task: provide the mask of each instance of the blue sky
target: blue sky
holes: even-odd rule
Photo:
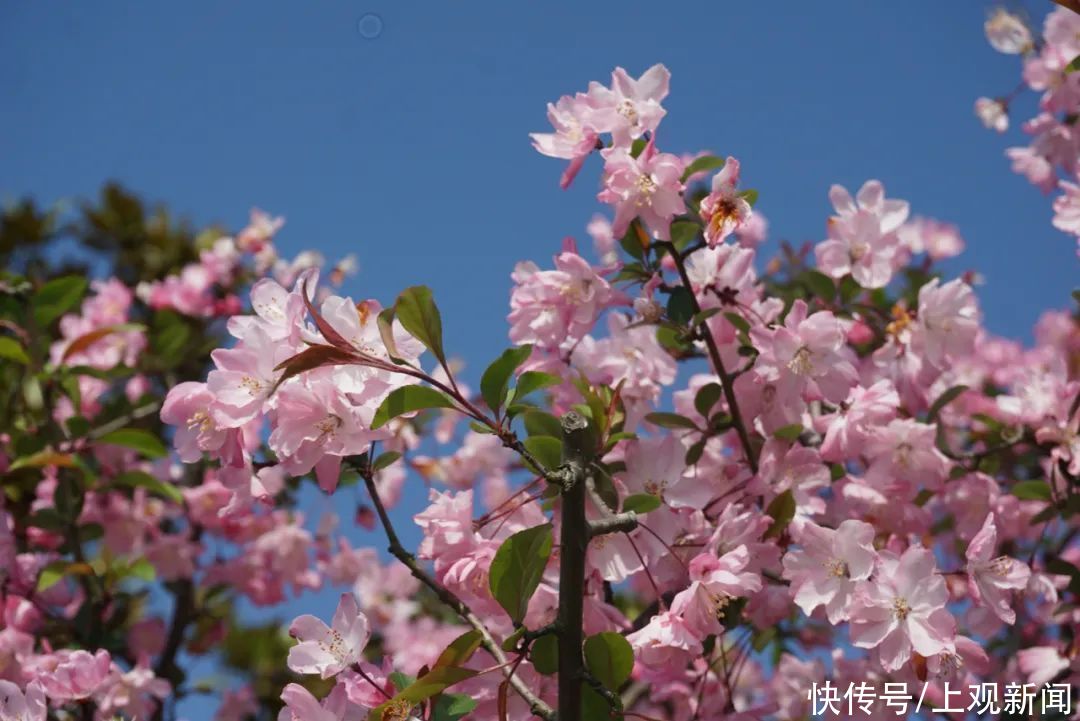
[[[890,196],[910,200],[914,212],[958,224],[969,248],[948,270],[978,269],[987,278],[979,293],[990,329],[1023,340],[1043,308],[1067,306],[1078,273],[1074,241],[1050,227],[1050,202],[1009,169],[1003,150],[1024,140],[1016,129],[1003,138],[981,128],[971,112],[975,97],[1007,93],[1018,81],[1019,63],[988,48],[981,31],[989,4],[975,0],[710,2],[663,4],[620,1],[521,3],[391,0],[249,2],[6,4],[0,11],[0,199],[31,194],[43,202],[92,196],[104,180],[114,179],[198,222],[241,227],[253,205],[287,217],[279,245],[287,255],[313,246],[332,258],[356,252],[362,272],[345,287],[352,295],[390,301],[405,285],[429,284],[442,307],[448,346],[469,363],[473,376],[507,344],[505,320],[512,264],[526,257],[546,264],[568,234],[587,242],[583,227],[595,211],[595,161],[567,193],[556,186],[563,165],[533,152],[526,133],[546,129],[545,102],[607,78],[616,64],[636,75],[657,61],[674,73],[658,143],[672,153],[705,149],[742,160],[744,184],[757,189],[774,238],[817,241],[824,235],[828,186],[836,181],[854,190],[867,178],[881,178]],[[1041,15],[1051,4],[1029,0],[1027,7]],[[1031,116],[1031,102],[1019,104],[1019,120]],[[323,594],[318,604],[332,609],[333,594]]]

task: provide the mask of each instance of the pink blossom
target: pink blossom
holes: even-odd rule
[[[617,238],[623,236],[634,219],[639,218],[656,237],[666,241],[669,237],[670,223],[673,217],[686,211],[682,195],[683,185],[680,179],[683,169],[682,161],[675,155],[657,152],[651,141],[638,157],[634,157],[627,146],[617,145],[602,152],[605,162],[603,181],[605,187],[598,195],[599,200],[616,206],[612,231]]]
[[[729,156],[721,170],[713,177],[711,192],[701,201],[700,212],[705,225],[704,236],[710,247],[714,247],[725,240],[731,233],[736,232],[747,222],[753,212],[747,200],[738,194],[737,187],[740,169],[739,160]]]
[[[865,475],[867,482],[890,494],[898,492],[905,493],[921,485],[935,490],[947,477],[950,466],[949,460],[936,448],[936,426],[920,423],[912,419],[895,419],[872,433],[864,452],[871,461]]]
[[[350,593],[343,593],[329,628],[322,620],[310,615],[302,615],[295,619],[288,633],[301,642],[290,649],[288,662],[289,668],[298,673],[312,674],[317,673],[323,678],[328,678],[351,666],[359,660],[370,635],[370,630],[366,616],[359,611],[355,597]]]
[[[626,637],[634,649],[636,658],[645,666],[659,669],[666,668],[682,667],[690,657],[701,653],[702,647],[698,637],[683,618],[672,611],[668,611],[653,617],[646,626]]]
[[[971,287],[958,278],[941,285],[936,277],[920,288],[918,299],[918,315],[913,334],[913,341],[930,363],[941,368],[947,360],[956,360],[972,353],[979,328],[979,312],[976,299]]]
[[[0,721],[45,721],[47,716],[47,704],[46,693],[39,681],[33,681],[26,686],[25,693],[15,684],[5,680],[0,680]]]
[[[944,650],[953,637],[955,622],[945,608],[948,598],[948,592],[943,578],[937,573],[933,553],[919,546],[912,546],[900,556],[881,553],[873,580],[859,582],[849,609],[852,643],[860,648],[878,648],[882,665],[888,671],[898,670],[910,657],[912,649],[927,658]]]
[[[665,66],[656,63],[635,80],[622,67],[617,67],[612,74],[612,86],[608,88],[596,82],[589,83],[588,98],[594,110],[594,125],[599,132],[611,132],[615,145],[628,145],[634,139],[641,137],[644,133],[655,131],[666,112],[660,104],[669,92],[670,73]]]
[[[598,116],[589,96],[579,93],[574,96],[563,96],[554,104],[548,103],[548,118],[555,131],[554,133],[536,133],[530,134],[535,149],[543,155],[570,160],[570,164],[562,177],[560,184],[563,189],[568,188],[588,155],[596,149],[599,138],[597,130],[593,126]]]
[[[345,687],[340,685],[334,687],[329,694],[321,703],[304,687],[291,682],[283,690],[281,698],[285,703],[278,716],[277,721],[359,721],[367,716],[358,712],[348,701]]]
[[[807,400],[824,399],[835,403],[843,400],[857,381],[856,370],[845,355],[845,340],[842,326],[831,312],[823,311],[808,316],[808,307],[804,301],[797,300],[788,314],[783,326],[770,330],[758,327],[751,328],[751,335],[760,353],[754,371],[763,379],[776,385],[776,392],[779,398],[803,398]]]
[[[847,190],[837,184],[831,187],[829,195],[837,214],[828,220],[829,239],[818,244],[815,249],[818,267],[833,278],[841,278],[849,272],[862,287],[874,288],[887,286],[893,272],[893,263],[899,241],[897,231],[907,219],[909,211],[908,202],[884,198],[884,188],[878,180],[866,181],[854,201]]]
[[[542,271],[532,262],[518,264],[512,276],[515,286],[511,296],[510,337],[515,344],[533,343],[542,348],[553,349],[568,348],[591,331],[601,312],[606,308],[623,301],[623,296],[612,288],[609,283],[580,256],[572,252],[565,252],[555,257],[555,270]]]
[[[720,558],[708,552],[699,554],[689,563],[690,586],[676,595],[671,604],[671,612],[682,618],[688,629],[701,639],[721,632],[719,619],[723,617],[724,610],[730,601],[737,597],[745,597],[761,589],[761,578],[755,573],[746,571],[749,564],[749,553],[746,546],[740,546]]]
[[[170,389],[162,406],[161,421],[175,427],[174,444],[181,460],[188,463],[198,461],[204,452],[216,453],[226,442],[228,430],[219,427],[213,419],[210,410],[215,398],[204,383],[183,382]]]
[[[1015,623],[1016,617],[1015,611],[1010,607],[1009,591],[1021,590],[1027,587],[1031,572],[1026,564],[1006,556],[992,557],[996,549],[997,530],[994,520],[994,513],[989,513],[981,529],[971,541],[966,551],[967,569],[970,593],[977,602],[988,605],[1001,620],[1009,624]]]
[[[93,655],[84,649],[62,650],[41,659],[35,669],[37,677],[48,697],[62,701],[83,699],[95,694],[110,674],[111,660],[108,652],[100,650]]]
[[[801,549],[788,552],[783,559],[784,577],[792,582],[795,603],[809,616],[819,606],[825,606],[830,623],[836,624],[848,619],[848,607],[858,582],[867,580],[873,570],[876,554],[873,544],[875,532],[871,525],[857,520],[845,520],[834,530],[806,521],[797,527],[793,535]]]

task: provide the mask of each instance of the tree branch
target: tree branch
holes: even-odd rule
[[[582,683],[585,678],[582,650],[583,642],[583,592],[585,577],[586,553],[590,534],[586,514],[586,470],[594,452],[588,447],[590,438],[587,420],[575,411],[570,411],[561,417],[563,440],[562,456],[564,473],[561,507],[559,605],[558,616],[559,635],[558,652],[558,721],[581,721]]]
[[[707,347],[710,359],[720,379],[724,395],[732,418],[732,422],[740,440],[745,455],[752,471],[757,474],[758,466],[757,455],[751,443],[748,432],[740,412],[733,385],[733,378],[726,370],[714,337],[706,324],[702,324],[702,337]],[[666,248],[673,259],[681,279],[691,298],[694,316],[702,311],[696,295],[691,290],[692,286],[685,267],[685,260],[671,241],[664,241],[657,244]]]
[[[548,721],[554,721],[555,715],[551,707],[536,695],[520,677],[514,675],[513,669],[507,667],[508,660],[500,645],[496,642],[483,622],[473,613],[469,607],[452,592],[437,582],[419,563],[413,554],[406,550],[399,540],[380,497],[370,469],[362,469],[361,473],[388,540],[388,551],[410,570],[413,576],[435,593],[440,601],[481,634],[481,644],[496,660],[499,665],[504,667],[503,672],[509,684],[529,705],[532,713]]]

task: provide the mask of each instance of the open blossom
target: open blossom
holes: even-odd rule
[[[979,329],[979,313],[975,295],[970,286],[961,279],[955,279],[941,285],[939,279],[935,278],[920,288],[918,299],[918,314],[913,333],[913,341],[931,364],[940,367],[948,360],[954,360],[971,354]]]
[[[18,686],[8,680],[0,680],[0,721],[46,721],[47,711],[47,701],[45,692],[40,682],[34,681],[26,686],[25,694]]]
[[[950,466],[949,461],[936,446],[936,429],[934,425],[920,423],[912,419],[895,419],[872,433],[864,451],[870,462],[865,475],[866,481],[887,493],[906,493],[920,486],[935,489],[947,478]]]
[[[596,111],[587,95],[579,93],[574,96],[563,96],[554,104],[548,103],[548,119],[556,132],[550,133],[534,133],[530,135],[535,149],[544,155],[551,157],[566,159],[570,162],[560,181],[561,188],[566,189],[571,184],[589,154],[597,149],[598,133],[593,126],[596,120]]]
[[[908,218],[909,207],[906,201],[885,198],[883,185],[874,179],[864,183],[854,201],[846,189],[838,185],[833,185],[828,194],[837,214],[829,219],[828,228],[829,238],[816,246],[815,251],[818,267],[832,278],[840,278],[849,273],[862,287],[873,288],[884,287],[892,277],[894,261],[899,242],[898,230]]]
[[[596,321],[604,309],[622,301],[623,297],[583,258],[575,252],[567,251],[555,257],[555,270],[541,270],[532,262],[519,263],[512,275],[515,285],[511,295],[510,338],[516,344],[532,343],[542,348],[557,349],[571,346],[591,331]]]
[[[684,619],[673,611],[667,611],[653,617],[646,626],[626,637],[635,651],[636,659],[646,666],[657,668],[669,668],[682,667],[690,657],[701,653],[702,649],[700,640]]]
[[[740,546],[720,557],[708,552],[700,554],[689,563],[690,586],[676,595],[671,604],[671,612],[681,617],[689,630],[702,639],[709,635],[721,632],[720,620],[726,607],[734,598],[747,596],[761,589],[761,578],[756,574],[746,570],[750,562],[747,546]]]
[[[350,593],[343,593],[329,628],[322,620],[310,615],[303,615],[294,620],[288,633],[301,642],[289,650],[288,667],[298,673],[318,673],[323,678],[334,676],[359,661],[370,634],[367,618],[359,609],[355,597]]]
[[[1054,215],[1052,221],[1055,228],[1080,237],[1080,185],[1066,181],[1060,181],[1059,186],[1063,192],[1054,201],[1053,205]]]
[[[1009,591],[1018,591],[1027,587],[1031,572],[1027,565],[1015,559],[1004,556],[993,557],[997,543],[997,529],[994,519],[994,513],[989,513],[981,529],[971,541],[966,551],[967,571],[971,592],[975,600],[990,607],[1003,622],[1010,624],[1015,623],[1016,615],[1009,601]]]
[[[682,161],[675,155],[657,152],[652,140],[637,158],[632,155],[628,146],[617,145],[602,152],[605,160],[603,180],[604,188],[598,195],[599,200],[616,206],[612,231],[617,238],[623,236],[634,219],[639,218],[656,237],[666,241],[669,237],[671,219],[686,210],[682,196],[683,184],[680,179],[683,171]]]
[[[749,202],[738,194],[737,187],[740,169],[739,160],[729,156],[721,170],[713,177],[711,192],[701,201],[700,212],[705,225],[704,236],[710,247],[714,247],[725,240],[730,234],[739,230],[751,216],[752,212]]]
[[[975,101],[975,113],[984,126],[999,133],[1004,133],[1008,128],[1009,120],[1006,106],[1001,100],[981,97]]]
[[[321,703],[305,688],[299,684],[291,683],[284,688],[281,697],[285,704],[278,716],[277,721],[359,721],[367,716],[361,712],[349,703],[345,686],[339,685],[335,686],[330,693]]]
[[[642,439],[632,443],[626,453],[626,470],[622,478],[630,494],[650,494],[672,507],[702,508],[712,498],[713,490],[709,483],[693,474],[688,474],[685,459],[685,448],[674,435],[668,434],[661,437]]]
[[[610,89],[596,82],[589,83],[588,100],[593,109],[593,126],[600,132],[611,132],[615,145],[627,145],[647,132],[654,132],[667,111],[660,105],[669,92],[670,73],[663,64],[655,64],[635,80],[620,66],[612,72],[612,83]]]
[[[858,583],[849,611],[852,642],[859,648],[878,648],[882,665],[888,671],[898,670],[910,657],[913,649],[922,656],[930,657],[946,649],[954,634],[955,621],[945,608],[949,595],[944,579],[937,573],[933,553],[920,546],[910,546],[900,557],[883,553],[879,558],[873,579]]]
[[[54,653],[51,657],[42,659],[36,669],[37,677],[49,698],[60,700],[76,700],[86,698],[97,692],[109,675],[111,666],[111,658],[108,652],[101,650],[93,655],[87,651],[79,649],[71,651],[64,650]]]
[[[848,619],[848,607],[857,583],[869,579],[877,555],[872,544],[876,532],[871,525],[857,520],[845,520],[835,529],[829,529],[808,521],[794,528],[794,539],[801,548],[790,552],[783,557],[784,577],[792,582],[795,603],[809,616],[818,606],[825,606],[830,623],[836,624]]]
[[[801,299],[794,303],[783,325],[772,330],[756,327],[751,330],[751,335],[760,353],[754,371],[767,381],[775,384],[777,396],[781,398],[803,397],[807,400],[825,399],[835,403],[843,400],[857,381],[856,370],[844,353],[845,339],[843,330],[838,320],[831,312],[823,311],[808,315],[808,305]]]
[[[821,448],[821,455],[826,460],[836,462],[858,455],[875,430],[895,418],[900,402],[896,389],[890,380],[882,379],[868,387],[856,386],[834,416],[830,417]]]
[[[1002,8],[997,8],[987,20],[984,27],[988,41],[995,50],[1005,54],[1018,54],[1026,52],[1034,46],[1031,32],[1023,20],[1019,17]]]

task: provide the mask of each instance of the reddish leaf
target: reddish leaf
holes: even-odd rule
[[[277,366],[274,370],[284,370],[284,374],[275,382],[274,391],[286,380],[302,373],[322,367],[336,365],[345,365],[357,363],[358,359],[353,353],[343,351],[331,346],[321,345],[313,345],[287,359]]]

